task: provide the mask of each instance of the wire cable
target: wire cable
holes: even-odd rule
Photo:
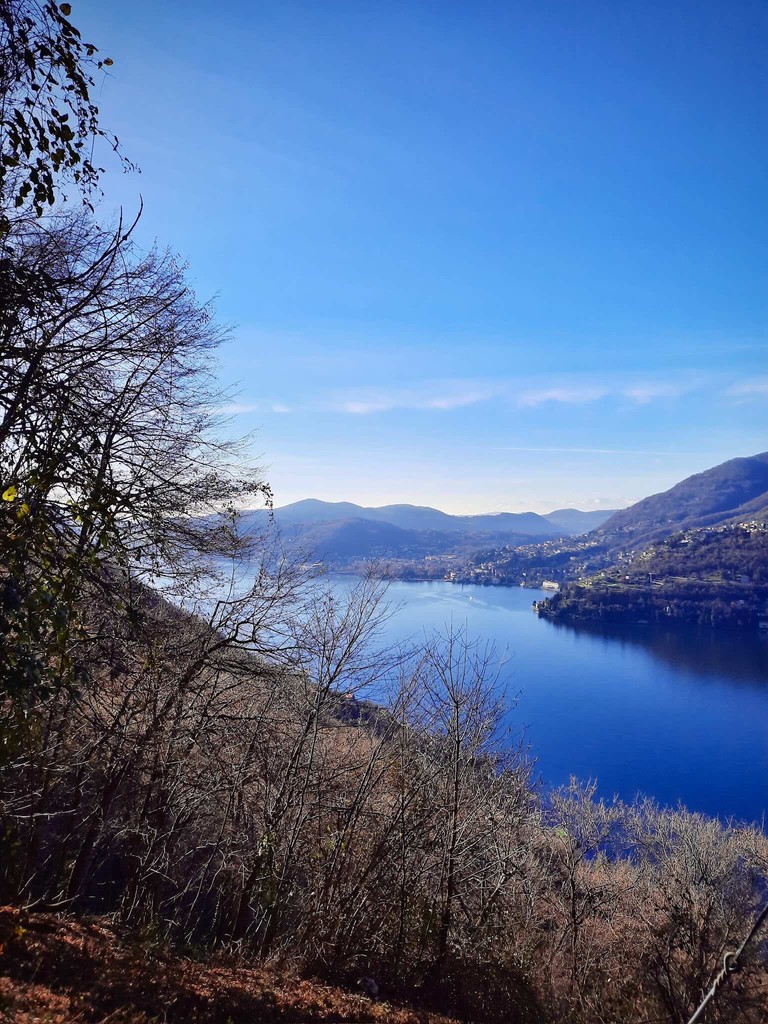
[[[723,967],[715,978],[711,987],[704,997],[701,1003],[687,1024],[695,1024],[700,1021],[707,1006],[734,973],[738,972],[741,966],[739,961],[745,949],[755,936],[768,916],[768,902],[756,917],[751,929],[736,952],[726,953],[723,960]]]

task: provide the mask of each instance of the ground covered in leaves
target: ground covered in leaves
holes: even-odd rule
[[[271,966],[252,966],[228,960],[202,962],[120,936],[101,919],[75,921],[50,914],[26,912],[4,906],[0,911],[0,1021],[18,1024],[108,1024],[148,1024],[159,1020],[168,1024],[233,1024],[263,1022],[391,1022],[395,1024],[452,1024],[445,1017],[342,990]]]

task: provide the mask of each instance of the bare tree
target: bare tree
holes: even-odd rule
[[[184,269],[169,253],[138,251],[129,228],[104,231],[83,215],[20,225],[13,235],[14,259],[47,287],[6,319],[0,350],[0,469],[3,498],[3,627],[6,637],[3,677],[7,688],[25,689],[37,675],[59,680],[76,669],[73,641],[77,594],[84,578],[109,588],[120,579],[125,602],[141,577],[183,590],[184,585],[197,586],[210,570],[212,557],[231,553],[245,542],[236,525],[238,506],[269,498],[268,486],[248,463],[244,443],[228,439],[221,430],[221,393],[214,381],[210,358],[223,336],[208,307],[200,305],[184,279]],[[57,614],[41,614],[45,605]]]

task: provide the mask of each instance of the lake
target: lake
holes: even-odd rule
[[[536,618],[530,604],[548,594],[531,589],[394,582],[387,599],[399,608],[384,628],[392,640],[416,639],[447,624],[466,627],[470,636],[491,641],[506,659],[503,672],[508,694],[518,697],[509,721],[518,734],[524,730],[541,781],[547,785],[566,783],[571,775],[597,780],[599,794],[631,800],[639,791],[667,805],[685,804],[689,809],[724,818],[758,820],[768,809],[768,637],[658,628],[639,625],[574,628]]]

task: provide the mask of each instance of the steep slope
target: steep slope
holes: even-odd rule
[[[666,491],[646,498],[627,509],[617,512],[591,535],[608,542],[612,548],[620,547],[633,548],[684,529],[701,526],[712,526],[728,522],[737,522],[768,507],[768,451],[751,457],[732,459],[713,468],[687,478]]]
[[[625,565],[629,555],[682,530],[755,522],[768,522],[768,452],[749,457],[733,459],[682,481],[666,491],[649,497],[628,508],[615,513],[599,526],[582,535],[573,534],[570,539],[533,544],[529,541],[518,547],[508,544],[479,548],[472,566],[472,579],[477,579],[477,565],[486,564],[488,579],[513,585],[546,579],[562,582],[586,577],[617,564]],[[553,519],[571,510],[560,510],[549,515]]]
[[[721,629],[726,628],[757,632],[765,620],[768,597],[768,529],[761,526],[696,527],[675,533],[638,551],[620,563],[591,577],[568,583],[552,599],[537,606],[540,614],[559,621],[582,622],[598,621],[659,623],[667,626],[680,623]]]

